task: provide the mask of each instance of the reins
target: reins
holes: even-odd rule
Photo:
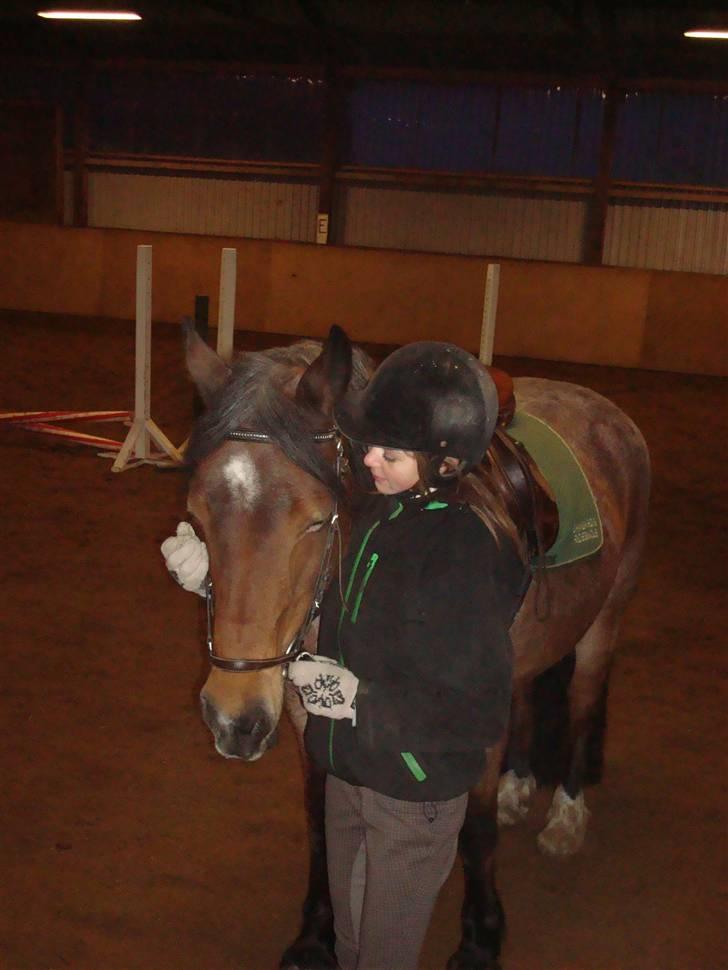
[[[334,541],[338,533],[341,548],[338,505],[337,497],[329,520],[327,535],[311,603],[304,620],[296,635],[282,654],[268,658],[244,658],[230,659],[215,654],[213,640],[214,616],[214,593],[212,581],[208,575],[206,586],[207,645],[210,664],[227,672],[251,672],[284,665],[295,659],[303,650],[303,644],[313,622],[319,612],[322,600],[330,578],[330,570]],[[326,431],[312,433],[311,438],[315,443],[335,442],[336,448],[335,473],[337,480],[341,479],[344,451],[339,432],[333,428]],[[250,430],[230,431],[225,437],[232,440],[263,444],[275,443],[275,439],[267,434]]]

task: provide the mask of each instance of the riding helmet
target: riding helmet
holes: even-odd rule
[[[497,390],[487,371],[471,354],[451,343],[424,341],[403,346],[387,357],[364,390],[348,394],[334,409],[336,426],[348,438],[359,443],[458,458],[463,462],[462,470],[467,470],[482,460],[492,437],[498,413]]]

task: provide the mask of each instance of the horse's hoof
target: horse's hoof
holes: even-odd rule
[[[554,856],[569,856],[579,851],[584,843],[590,813],[585,803],[583,791],[573,800],[560,785],[556,790],[548,813],[546,826],[537,839],[538,845],[543,853]]]
[[[490,957],[482,953],[478,953],[470,948],[465,949],[461,947],[456,953],[451,956],[446,965],[446,970],[502,970],[501,964],[497,958]]]
[[[498,789],[497,804],[498,813],[497,818],[498,824],[502,826],[514,825],[524,820],[529,812],[531,799],[536,789],[536,781],[532,773],[525,777],[519,777],[512,769],[501,776]]]
[[[280,970],[338,970],[338,964],[334,954],[327,946],[314,941],[306,943],[294,943],[287,949],[282,958],[279,965]]]

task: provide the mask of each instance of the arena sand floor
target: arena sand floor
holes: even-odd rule
[[[296,931],[307,872],[301,779],[292,731],[284,725],[279,746],[254,765],[219,758],[198,713],[196,694],[205,676],[202,601],[177,589],[165,572],[157,547],[184,513],[184,475],[145,467],[113,475],[108,458],[20,431],[0,434],[2,723],[0,967],[8,970],[271,970]],[[570,380],[600,390],[624,408],[642,428],[652,453],[654,480],[649,543],[640,589],[626,617],[611,685],[605,780],[587,794],[593,817],[584,851],[559,862],[539,855],[535,842],[551,793],[542,790],[525,825],[502,833],[497,875],[508,917],[504,970],[720,970],[728,961],[719,883],[725,856],[725,723],[726,559],[725,418],[728,413],[728,386],[723,379],[513,359],[497,361],[513,372]],[[0,410],[129,408],[133,406],[133,324],[6,313],[0,317]],[[193,394],[184,372],[178,329],[160,324],[154,329],[152,415],[176,443],[184,439],[191,423]],[[423,970],[440,970],[457,943],[462,874],[457,866],[442,893],[423,952]],[[237,347],[259,345],[261,338],[238,332]]]

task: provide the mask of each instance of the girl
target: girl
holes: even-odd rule
[[[298,687],[309,717],[305,737],[308,755],[326,771],[326,828],[329,875],[335,920],[337,958],[342,970],[414,970],[439,890],[451,870],[467,803],[467,793],[483,772],[487,747],[499,741],[507,725],[510,704],[511,654],[508,630],[525,590],[527,574],[516,533],[480,464],[490,441],[497,416],[497,394],[489,375],[472,356],[450,344],[423,342],[403,347],[386,358],[363,393],[347,397],[335,410],[336,425],[354,446],[364,447],[364,460],[377,494],[358,517],[342,571],[342,590],[333,582],[322,605],[318,656],[289,664],[288,677]]]

